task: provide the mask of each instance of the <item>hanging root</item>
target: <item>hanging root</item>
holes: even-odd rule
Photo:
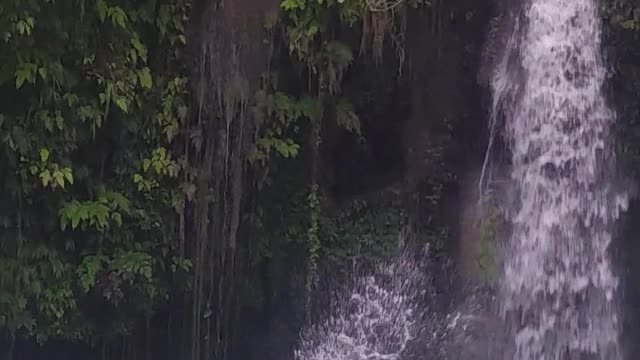
[[[406,0],[366,0],[365,5],[365,13],[363,17],[363,28],[361,44],[361,53],[366,53],[370,51],[375,62],[379,63],[383,56],[383,50],[387,39],[391,40],[391,44],[395,47],[397,57],[400,63],[400,70],[402,67],[402,63],[404,59],[404,33],[406,29]]]
[[[390,11],[403,4],[406,0],[366,0],[366,6],[368,11],[373,12],[386,12]]]

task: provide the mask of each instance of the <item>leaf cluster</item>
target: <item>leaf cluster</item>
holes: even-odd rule
[[[12,334],[43,342],[51,338],[93,343],[96,338],[105,336],[104,329],[126,329],[117,317],[99,320],[90,316],[94,308],[104,306],[132,310],[142,317],[167,299],[167,287],[176,272],[189,271],[188,260],[178,253],[178,203],[187,196],[185,191],[191,178],[181,142],[190,135],[186,129],[187,83],[183,66],[183,49],[186,43],[185,26],[188,3],[183,1],[149,1],[91,0],[69,1],[35,0],[7,0],[0,3],[0,93],[5,100],[0,107],[0,280],[0,325]]]

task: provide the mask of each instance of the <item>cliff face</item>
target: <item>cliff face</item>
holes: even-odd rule
[[[364,140],[353,134],[346,133],[330,123],[323,124],[321,149],[322,157],[323,188],[327,190],[328,218],[335,218],[354,203],[365,203],[375,210],[367,214],[360,212],[358,221],[376,228],[382,219],[371,216],[394,206],[407,210],[412,224],[423,234],[423,240],[433,239],[439,250],[451,256],[465,258],[461,263],[472,278],[478,270],[474,269],[478,254],[475,250],[479,245],[476,234],[469,234],[460,223],[473,201],[467,190],[475,188],[475,179],[467,179],[466,174],[476,171],[482,165],[488,137],[487,92],[476,82],[487,22],[493,11],[487,2],[457,0],[442,2],[407,13],[400,57],[390,38],[379,63],[375,63],[363,53],[355,58],[342,83],[343,95],[356,99],[364,95],[374,100],[364,107],[356,107]],[[243,359],[284,359],[291,355],[291,346],[296,343],[301,324],[299,293],[295,291],[299,280],[295,274],[281,274],[270,282],[274,295],[267,306],[245,321],[265,321],[258,330],[239,334]],[[340,285],[339,274],[332,260],[322,259],[322,291],[332,292]],[[352,237],[369,238],[361,226],[338,234],[335,243],[347,249]],[[339,40],[357,43],[359,29],[341,29]],[[317,310],[319,318],[328,308],[318,305]],[[277,303],[290,304],[285,309]]]
[[[195,60],[191,82],[198,97],[194,102],[195,126],[201,128],[200,143],[193,152],[193,162],[197,170],[197,198],[192,207],[193,212],[186,226],[191,229],[186,240],[187,246],[186,253],[193,259],[194,285],[189,299],[183,304],[192,315],[186,327],[182,356],[190,355],[192,359],[229,359],[235,349],[237,328],[237,314],[243,308],[240,285],[244,266],[246,246],[239,237],[239,229],[243,221],[241,211],[250,190],[246,187],[248,158],[260,130],[258,118],[252,110],[255,105],[254,96],[262,86],[262,76],[268,73],[272,43],[265,25],[268,19],[277,19],[281,1],[214,0],[195,3],[192,26],[195,40],[192,50]]]
[[[637,194],[637,188],[640,183],[639,169],[640,161],[640,123],[637,118],[640,113],[640,103],[637,95],[640,88],[640,55],[638,44],[637,12],[640,4],[636,1],[624,0],[603,4],[603,18],[605,26],[605,37],[603,41],[607,63],[610,67],[611,72],[607,88],[610,103],[616,112],[617,118],[616,128],[613,135],[617,141],[619,168],[618,177],[621,181],[617,185],[633,192],[635,196],[632,200],[629,210],[620,223],[620,230],[614,242],[612,253],[617,273],[621,280],[623,323],[623,348],[627,359],[634,359],[640,351],[640,293],[639,281],[640,277],[640,267],[637,260],[640,255],[640,248],[637,238],[640,213],[640,204]]]

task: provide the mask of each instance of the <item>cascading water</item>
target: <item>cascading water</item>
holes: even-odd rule
[[[611,241],[613,224],[627,204],[627,196],[614,188],[614,160],[609,131],[615,115],[607,106],[602,91],[606,71],[601,59],[601,26],[595,0],[525,0],[521,16],[516,20],[509,46],[493,74],[494,115],[504,117],[506,132],[512,155],[512,181],[514,185],[515,203],[510,212],[512,228],[511,240],[506,250],[501,293],[501,308],[515,348],[503,358],[518,360],[614,360],[622,358],[618,342],[619,324],[615,297],[618,281],[612,271],[607,252]]]

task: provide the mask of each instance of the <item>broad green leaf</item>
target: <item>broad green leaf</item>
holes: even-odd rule
[[[143,87],[147,89],[151,89],[152,85],[152,78],[149,67],[144,67],[139,73],[140,83]]]
[[[100,21],[104,22],[105,19],[107,14],[107,6],[104,0],[97,0],[95,5],[97,10]]]
[[[68,93],[63,96],[63,97],[67,102],[69,107],[71,107],[79,100],[77,95],[69,93]]]
[[[152,164],[157,174],[161,174],[163,166],[163,163],[161,161],[157,160],[155,161],[153,161]]]
[[[129,54],[133,62],[136,63],[138,58],[138,54],[136,50],[135,49],[131,49],[129,52]]]
[[[44,119],[44,125],[46,129],[50,132],[53,132],[53,120],[50,116],[46,116],[42,119]]]
[[[116,205],[117,207],[118,208],[122,210],[127,214],[130,210],[130,202],[122,193],[116,192],[109,192],[105,194],[105,197],[109,199],[109,201]]]
[[[107,221],[109,216],[109,208],[106,206],[102,204],[93,204],[93,206],[91,210],[91,218],[95,218],[100,228],[106,227],[108,225]]]
[[[77,228],[81,219],[80,209],[77,210],[79,211],[77,211],[72,214],[71,215],[71,225],[74,230]]]
[[[122,111],[126,113],[128,112],[128,108],[126,99],[124,98],[120,98],[116,100],[116,104]]]
[[[17,89],[20,89],[26,80],[28,75],[25,70],[20,70],[16,71],[15,85]]]
[[[108,10],[110,16],[113,24],[116,25],[120,26],[121,28],[126,29],[126,25],[125,23],[127,18],[125,13],[123,9],[118,6],[114,6]]]
[[[25,25],[24,21],[20,20],[16,25],[16,27],[20,35],[23,35],[25,31],[26,23]]]
[[[81,286],[86,293],[95,285],[96,281],[97,275],[103,268],[103,263],[106,262],[104,256],[91,255],[84,258],[82,262],[76,270],[76,274],[78,275],[80,282]]]
[[[138,55],[139,55],[146,61],[147,50],[145,46],[142,43],[137,36],[131,39],[131,43],[133,46]]]
[[[58,186],[59,186],[62,188],[66,187],[65,186],[64,175],[61,171],[57,170],[55,170],[53,176],[54,178]]]
[[[64,176],[68,183],[72,185],[74,184],[74,180],[73,175],[71,169],[67,168],[63,170]]]
[[[48,160],[49,156],[49,150],[45,148],[41,148],[40,153],[40,158],[41,162],[45,162]]]
[[[45,170],[41,172],[39,176],[41,180],[43,186],[46,187],[49,183],[51,179],[51,174],[49,170]]]
[[[63,130],[64,126],[64,119],[60,113],[59,112],[56,116],[55,120],[58,130]]]

